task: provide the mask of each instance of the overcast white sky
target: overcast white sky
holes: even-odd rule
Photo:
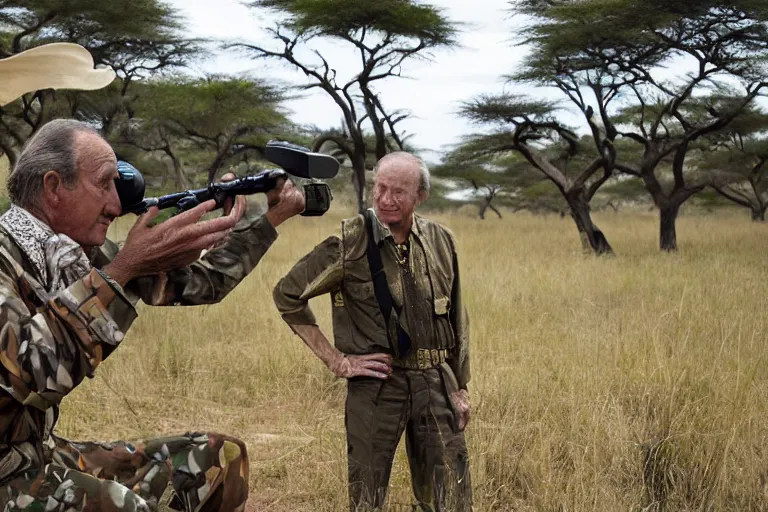
[[[501,76],[515,70],[522,56],[521,49],[510,42],[513,27],[520,25],[508,14],[508,0],[430,0],[432,4],[444,7],[447,17],[464,24],[460,38],[461,48],[436,52],[431,62],[416,62],[404,68],[404,74],[412,78],[393,78],[378,82],[377,87],[387,109],[409,109],[414,117],[400,126],[413,135],[412,143],[423,149],[422,156],[433,162],[439,160],[439,153],[475,128],[455,114],[460,102],[481,93],[501,92],[505,87]],[[238,40],[268,45],[270,40],[263,29],[275,23],[264,11],[247,8],[238,0],[169,0],[187,18],[188,36]],[[278,61],[251,60],[230,52],[221,54],[196,65],[199,72],[239,73],[249,71],[254,75],[294,83],[304,83],[303,74]],[[306,98],[288,103],[294,121],[323,127],[340,126],[341,113],[329,97],[319,90],[308,94]],[[353,72],[357,65],[357,54],[338,44],[317,47],[343,78]]]

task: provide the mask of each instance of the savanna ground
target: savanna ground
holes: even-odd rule
[[[766,306],[768,226],[750,223],[746,215],[684,216],[679,220],[680,255],[657,252],[657,216],[637,213],[599,215],[598,220],[619,256],[601,260],[581,255],[575,230],[570,220],[519,214],[479,221],[466,212],[435,216],[455,232],[459,244],[466,300],[472,322],[473,418],[467,432],[477,510],[638,510],[654,503],[665,503],[668,510],[766,510],[768,465]],[[135,438],[189,429],[216,430],[236,434],[248,442],[251,461],[251,510],[338,511],[346,509],[346,454],[343,424],[344,381],[335,380],[279,318],[271,300],[271,289],[294,262],[330,233],[349,210],[339,208],[320,219],[293,219],[279,229],[281,236],[249,278],[219,305],[193,308],[141,308],[141,314],[118,353],[105,362],[94,381],[85,383],[65,401],[59,431],[70,438]],[[391,502],[410,503],[409,476],[401,446],[391,482]],[[326,331],[330,333],[328,299],[312,301]]]
[[[466,299],[471,318],[473,418],[467,430],[476,510],[618,511],[623,510],[768,510],[768,387],[766,334],[768,226],[749,222],[746,212],[682,216],[678,225],[680,254],[660,254],[657,249],[657,216],[652,213],[601,214],[595,217],[619,255],[611,259],[583,257],[572,221],[522,213],[481,221],[465,210],[433,216],[452,229],[458,238]],[[344,381],[335,380],[280,319],[271,300],[272,287],[294,262],[335,229],[351,210],[338,205],[322,219],[294,218],[279,228],[280,237],[254,272],[220,305],[189,308],[140,308],[140,315],[120,349],[100,367],[94,380],[84,383],[64,401],[58,432],[72,439],[133,439],[189,430],[214,430],[238,435],[248,443],[251,465],[249,510],[290,511],[340,511],[346,508],[346,451],[343,424]],[[410,504],[409,474],[401,445],[391,480],[390,503]],[[325,297],[311,302],[329,335],[329,301]],[[112,230],[117,237],[126,232],[128,218]]]

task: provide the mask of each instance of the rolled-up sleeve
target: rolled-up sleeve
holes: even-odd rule
[[[469,343],[470,339],[469,326],[469,318],[464,304],[462,299],[461,286],[461,282],[459,274],[459,268],[458,257],[455,251],[455,242],[451,239],[454,249],[453,261],[454,273],[454,280],[452,288],[452,295],[450,316],[454,332],[455,343],[449,363],[457,379],[459,388],[466,389],[471,377]]]
[[[317,325],[315,317],[308,304],[310,299],[330,292],[339,287],[343,280],[343,268],[341,250],[341,239],[337,236],[332,236],[320,243],[308,254],[296,263],[286,276],[279,281],[273,291],[273,299],[284,321],[290,325]]]
[[[277,238],[277,231],[263,215],[255,220],[242,219],[222,245],[206,252],[198,261],[186,267],[163,274],[143,277],[130,282],[125,289],[148,304],[156,306],[175,305],[197,305],[218,303],[226,297],[257,265]]]

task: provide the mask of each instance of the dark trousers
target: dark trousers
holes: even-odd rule
[[[441,367],[427,370],[411,370],[395,369],[388,380],[358,378],[349,380],[346,408],[350,510],[356,512],[382,509],[384,504],[394,456],[399,441],[404,431],[414,494],[421,509],[427,511],[470,511],[472,498],[468,456],[463,432],[457,430],[455,413],[448,397],[450,390],[449,379],[442,373],[451,370]]]

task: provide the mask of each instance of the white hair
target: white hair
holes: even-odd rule
[[[79,121],[68,119],[57,119],[44,124],[25,144],[13,170],[9,176],[6,185],[10,202],[27,209],[36,206],[42,196],[44,175],[49,171],[54,170],[60,174],[63,184],[69,187],[73,186],[77,180],[75,136],[82,132],[92,133],[103,139],[98,132],[86,124]]]
[[[394,159],[397,160],[410,161],[408,162],[418,164],[419,176],[419,185],[418,192],[430,193],[430,172],[424,161],[420,158],[410,153],[403,151],[396,151],[386,155],[376,163],[373,170],[374,174],[379,170],[382,164]]]

